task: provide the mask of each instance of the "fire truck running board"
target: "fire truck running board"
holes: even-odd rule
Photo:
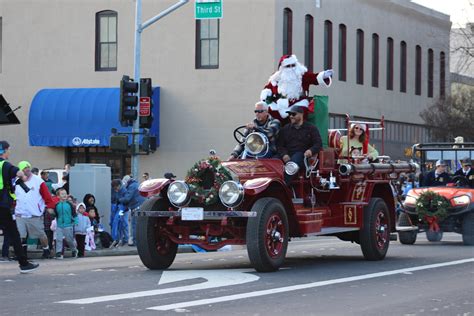
[[[309,235],[315,236],[320,235],[327,235],[339,233],[354,231],[358,231],[360,229],[357,227],[353,227],[355,228],[349,227],[325,227],[327,228],[322,228],[320,232],[314,233]]]

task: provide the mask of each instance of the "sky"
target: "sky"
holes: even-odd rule
[[[465,27],[466,22],[474,22],[474,0],[413,0],[411,1],[424,6],[449,15],[452,23],[452,28]]]

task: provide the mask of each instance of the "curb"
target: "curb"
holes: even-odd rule
[[[119,248],[114,248],[98,249],[91,251],[85,251],[85,257],[91,257],[114,256],[138,255],[137,247],[124,246]],[[43,253],[41,249],[36,249],[32,250],[28,249],[28,259],[41,259]],[[190,245],[179,245],[178,249],[178,253],[191,253],[194,251]],[[64,257],[66,258],[71,257],[71,251],[64,251]],[[14,254],[11,250],[11,255],[15,255]]]

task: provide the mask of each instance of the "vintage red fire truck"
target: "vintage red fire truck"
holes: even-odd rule
[[[227,245],[246,245],[250,262],[255,269],[262,272],[278,270],[284,262],[289,239],[310,236],[335,236],[342,240],[360,244],[364,257],[368,260],[383,260],[388,250],[391,234],[395,229],[396,218],[394,192],[391,186],[391,180],[396,179],[401,172],[416,172],[417,165],[412,163],[390,163],[385,155],[378,158],[379,162],[369,163],[356,163],[353,157],[345,157],[344,163],[340,163],[344,157],[338,156],[339,131],[330,131],[329,135],[331,146],[322,150],[317,157],[307,161],[305,170],[299,170],[290,164],[284,165],[280,159],[258,159],[267,151],[268,141],[262,133],[252,133],[242,140],[245,144],[245,153],[253,155],[254,159],[240,159],[222,162],[214,155],[195,164],[190,170],[185,180],[163,179],[151,179],[141,184],[139,191],[148,199],[134,215],[137,216],[137,249],[143,264],[150,269],[166,269],[173,263],[179,244],[194,244],[206,250],[215,250]],[[369,124],[383,132],[383,120],[375,122],[360,122],[351,120],[347,115],[347,126],[353,123]],[[284,183],[284,172],[299,174],[290,186]],[[239,133],[237,128],[233,136]]]

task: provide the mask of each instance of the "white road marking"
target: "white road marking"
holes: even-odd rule
[[[330,285],[357,281],[387,276],[404,273],[457,265],[474,262],[474,258],[460,260],[420,266],[381,272],[362,275],[329,280],[296,285],[250,292],[219,297],[178,303],[173,304],[150,307],[149,310],[170,310],[190,307],[218,303],[262,296],[293,291],[319,287]]]
[[[189,291],[202,290],[212,288],[222,287],[240,284],[257,281],[260,277],[256,275],[247,273],[245,272],[256,272],[252,269],[234,269],[230,270],[190,270],[168,271],[163,271],[160,279],[158,285],[167,284],[180,281],[192,279],[203,278],[207,280],[201,283],[170,288],[135,292],[79,299],[55,302],[57,303],[80,304],[87,304],[142,297],[159,295]]]

